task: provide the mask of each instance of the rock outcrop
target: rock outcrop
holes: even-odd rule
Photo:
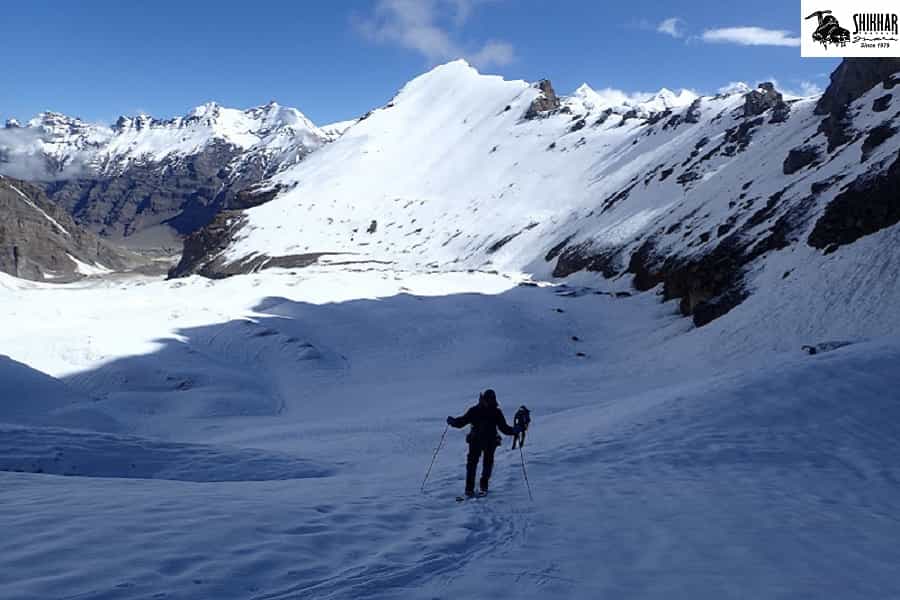
[[[39,187],[23,181],[0,176],[0,270],[16,277],[38,281],[66,282],[109,271],[130,269],[144,265],[147,261],[139,256],[114,247],[87,230],[77,225],[67,213],[48,199]]]
[[[884,229],[900,222],[900,152],[889,168],[882,173],[874,176],[864,174],[854,181],[829,204],[808,238],[809,246],[831,252],[862,237]]]
[[[534,119],[560,108],[560,100],[548,79],[543,79],[534,85],[540,91],[540,95],[532,101],[524,116],[525,119]]]
[[[745,95],[745,102],[743,108],[743,113],[745,117],[756,117],[771,109],[777,109],[783,112],[787,106],[783,100],[783,95],[775,89],[774,84],[770,82],[763,82],[758,85],[757,89],[752,90]]]
[[[845,58],[830,77],[830,83],[827,89],[817,103],[815,111],[818,115],[838,114],[842,110],[850,103],[860,97],[879,83],[888,82],[888,86],[892,86],[898,81],[893,77],[900,73],[900,58]]]

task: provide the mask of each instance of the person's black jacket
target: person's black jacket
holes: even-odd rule
[[[490,406],[480,402],[467,410],[465,414],[460,417],[450,417],[447,423],[454,427],[461,428],[471,424],[472,428],[466,439],[471,444],[483,447],[498,446],[498,431],[510,436],[515,435],[516,430],[509,426],[500,408],[495,406]]]

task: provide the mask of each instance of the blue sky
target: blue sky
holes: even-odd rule
[[[713,92],[732,81],[756,82],[774,77],[782,88],[797,92],[825,87],[837,60],[800,58],[798,34],[800,27],[799,2],[774,0],[749,3],[694,0],[689,2],[526,0],[351,0],[320,2],[294,0],[216,1],[193,0],[140,2],[101,0],[70,1],[30,0],[4,4],[0,52],[5,70],[0,95],[0,117],[26,119],[43,110],[55,110],[93,121],[111,122],[119,115],[144,111],[158,117],[177,116],[210,99],[234,107],[249,107],[273,100],[298,108],[320,124],[351,118],[387,101],[406,81],[434,65],[462,56],[484,71],[532,81],[548,76],[559,93],[569,93],[584,81],[596,88],[614,88],[629,92],[651,92],[664,87]]]

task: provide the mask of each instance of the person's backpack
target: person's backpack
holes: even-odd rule
[[[530,424],[530,411],[526,407],[522,406],[517,412],[514,420],[522,424],[523,428],[527,429]]]

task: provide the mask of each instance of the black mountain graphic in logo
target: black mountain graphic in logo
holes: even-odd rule
[[[844,47],[850,40],[850,33],[847,29],[840,27],[838,20],[832,15],[830,10],[814,12],[804,19],[807,20],[817,16],[818,21],[818,25],[812,36],[813,41],[822,43],[825,48],[830,44],[840,47]]]

